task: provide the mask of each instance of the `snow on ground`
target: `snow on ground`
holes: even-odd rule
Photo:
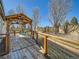
[[[17,34],[15,35],[18,37],[27,37],[25,35]]]

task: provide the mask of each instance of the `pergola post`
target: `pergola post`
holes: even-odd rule
[[[34,32],[32,28],[32,22],[30,23],[31,27],[31,34],[33,40],[34,38]]]
[[[32,34],[32,24],[30,24],[31,26],[31,36]]]
[[[9,44],[10,46],[9,42],[10,44],[9,33],[9,21],[6,21],[6,25],[8,25],[6,27],[7,33],[6,37],[4,41],[4,47],[6,48],[4,48],[6,53],[9,53]]]

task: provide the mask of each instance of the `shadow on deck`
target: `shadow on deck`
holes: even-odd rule
[[[38,51],[41,49],[36,45],[36,44],[34,40],[30,38],[20,37],[11,37],[10,40],[10,53],[4,56],[0,57],[0,59],[45,59],[44,55]]]

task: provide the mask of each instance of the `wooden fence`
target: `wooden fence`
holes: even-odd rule
[[[64,48],[75,54],[79,55],[79,40],[69,40],[61,37],[55,36],[48,34],[40,32],[36,32],[36,39],[38,44],[38,38],[40,34],[44,39],[44,43],[43,46],[44,44],[43,50],[45,55],[49,54],[48,53],[48,44],[50,44],[46,42],[49,40],[52,42],[57,43],[55,44],[59,45]],[[33,34],[34,36],[34,33]],[[34,37],[33,36],[33,38],[34,38]]]

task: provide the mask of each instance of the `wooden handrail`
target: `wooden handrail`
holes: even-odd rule
[[[39,34],[44,35],[44,48],[43,47],[44,55],[47,55],[48,54],[48,50],[47,39],[47,35],[46,35],[43,34],[45,33],[34,32],[36,33],[36,37],[37,41],[36,39],[37,42],[35,43],[38,43],[38,34]]]
[[[42,35],[43,38],[44,36],[44,46],[45,54],[49,53],[48,52],[48,47],[47,49],[48,42],[47,44],[47,39],[51,41],[54,42],[59,45],[72,52],[76,54],[79,54],[79,42],[78,44],[79,40],[69,40],[61,37],[48,34],[40,32],[37,31],[38,34]],[[49,38],[47,38],[47,37],[48,37]],[[52,39],[53,40],[51,40],[51,39]],[[75,50],[77,51],[74,51]]]
[[[47,37],[56,38],[59,40],[63,40],[64,41],[72,44],[79,45],[79,40],[76,40],[72,41],[74,40],[69,40],[65,38],[57,36],[56,36],[49,34],[38,32],[39,34],[49,36]]]
[[[9,38],[8,34],[0,34],[1,35],[6,35],[1,38],[3,38],[3,42],[4,48],[3,46],[4,50],[4,51],[0,56],[4,55],[9,53],[9,44],[10,46],[9,42]]]
[[[1,35],[8,35],[6,34],[0,34]]]

